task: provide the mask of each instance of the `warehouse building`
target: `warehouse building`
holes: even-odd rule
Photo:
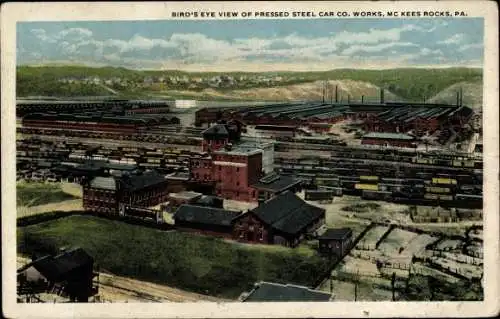
[[[233,227],[236,217],[242,214],[241,212],[226,210],[220,208],[208,207],[184,204],[179,207],[174,214],[174,218],[176,229],[183,231],[193,232],[213,236],[231,239],[233,236]]]
[[[399,133],[384,133],[372,132],[363,136],[361,143],[365,145],[371,145],[390,146],[411,148],[415,148],[417,139],[411,135]]]
[[[289,191],[278,195],[262,203],[256,208],[236,218],[233,230],[233,237],[235,240],[252,243],[269,244],[278,244],[290,247],[296,247],[304,238],[306,234],[316,231],[325,221],[325,210],[307,203]]]
[[[147,171],[147,172],[136,174],[123,174],[119,177],[112,176],[110,177],[103,177],[99,176],[91,179],[83,185],[83,206],[85,210],[110,214],[115,215],[120,214],[127,206],[148,207],[155,206],[167,200],[168,195],[171,191],[166,178],[155,171]]]

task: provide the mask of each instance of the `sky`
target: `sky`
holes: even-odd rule
[[[232,20],[188,21],[184,20],[132,21],[27,22],[17,23],[17,65],[64,64],[74,64],[94,66],[117,66],[135,69],[175,69],[189,71],[309,71],[329,70],[339,68],[370,68],[375,69],[399,67],[445,67],[454,66],[483,67],[483,18],[422,18],[418,19],[344,19]]]

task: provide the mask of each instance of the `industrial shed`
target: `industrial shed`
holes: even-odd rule
[[[417,139],[413,136],[407,134],[397,133],[386,133],[372,132],[367,134],[362,137],[362,144],[368,145],[372,145],[391,146],[412,148],[416,147],[416,143]]]
[[[307,233],[311,233],[324,224],[325,218],[325,210],[321,208],[308,204],[292,192],[287,191],[261,204],[256,208],[238,217],[234,225],[233,234],[233,238],[237,240],[251,243],[274,244],[279,244],[291,247],[297,246]]]
[[[174,215],[175,226],[179,230],[193,232],[220,237],[232,238],[233,227],[235,218],[243,213],[240,212],[221,209],[217,208],[183,204],[177,209]]]
[[[18,284],[18,293],[29,295],[29,294],[53,291],[60,295],[67,295],[72,302],[87,302],[89,298],[97,293],[97,287],[93,287],[93,278],[97,275],[94,272],[94,260],[86,251],[81,248],[75,248],[61,253],[55,256],[49,255],[39,258],[31,262],[17,270]]]

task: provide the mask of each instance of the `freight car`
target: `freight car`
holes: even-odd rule
[[[380,191],[363,190],[361,197],[364,199],[369,200],[377,200],[388,201],[392,201],[392,192]]]
[[[159,210],[155,210],[141,207],[128,206],[122,205],[119,210],[119,215],[123,217],[137,218],[139,219],[152,221],[158,224],[164,223],[163,213]]]

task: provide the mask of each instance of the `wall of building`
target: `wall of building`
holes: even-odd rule
[[[266,244],[270,244],[269,231],[256,217],[251,214],[247,214],[235,222],[233,229],[233,239],[243,242]]]
[[[84,210],[86,210],[104,213],[113,214],[118,214],[118,195],[116,191],[99,189],[88,187],[83,187],[83,206]]]
[[[387,145],[399,147],[407,147],[409,148],[414,147],[414,142],[410,141],[402,140],[382,139],[363,138],[362,140],[362,144],[369,145],[380,145],[384,146]]]

